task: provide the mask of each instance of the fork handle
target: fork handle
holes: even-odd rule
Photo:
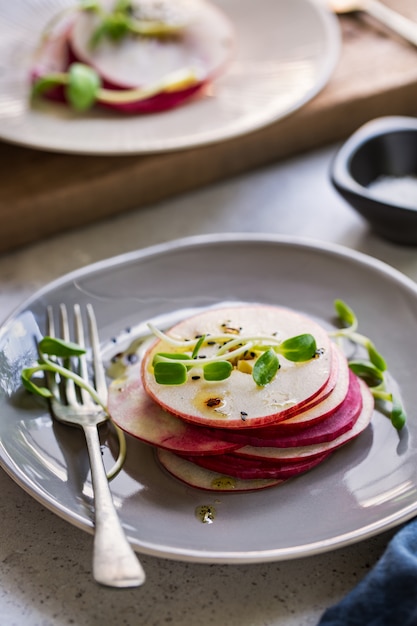
[[[96,581],[104,585],[114,587],[130,587],[139,586],[145,582],[145,574],[139,561],[128,541],[121,524],[114,505],[103,463],[97,426],[91,424],[83,427],[89,455],[94,496],[95,514],[95,527],[93,561],[93,574]]]
[[[417,23],[393,10],[378,0],[367,0],[364,4],[364,10],[377,19],[382,23],[411,43],[415,46],[417,46]]]

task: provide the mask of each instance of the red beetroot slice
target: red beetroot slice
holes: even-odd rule
[[[244,305],[233,307],[207,310],[181,322],[169,331],[170,336],[183,340],[189,340],[203,334],[215,337],[224,332],[224,326],[237,329],[242,340],[248,336],[270,336],[279,333],[279,339],[283,340],[300,334],[309,333],[315,337],[318,348],[322,349],[320,356],[301,363],[290,362],[280,355],[281,367],[273,381],[264,387],[257,386],[251,375],[234,368],[229,378],[214,383],[203,381],[201,369],[196,366],[191,372],[200,375],[200,380],[195,381],[192,375],[183,385],[160,385],[154,378],[152,363],[155,354],[159,352],[173,352],[172,346],[164,340],[157,340],[145,355],[142,364],[142,377],[146,392],[166,410],[192,423],[223,429],[242,429],[264,426],[284,420],[316,398],[325,388],[331,375],[333,355],[332,344],[325,329],[309,318],[291,310],[267,305]],[[201,351],[207,358],[218,353],[219,343],[208,347]]]
[[[285,480],[310,470],[324,460],[330,453],[324,453],[312,459],[283,463],[273,463],[263,460],[248,458],[240,458],[231,454],[226,454],[213,456],[195,457],[190,456],[184,457],[189,461],[199,466],[209,470],[243,479],[272,478]]]
[[[350,430],[358,417],[362,408],[362,395],[357,377],[350,371],[348,392],[340,405],[331,413],[327,415],[322,419],[305,428],[299,428],[289,433],[282,429],[271,427],[256,430],[256,434],[248,431],[230,435],[230,440],[236,442],[240,441],[244,445],[263,447],[276,447],[280,448],[297,447],[317,444],[333,440]]]
[[[249,492],[274,487],[284,482],[282,479],[241,479],[223,474],[203,468],[173,453],[163,449],[157,449],[157,456],[161,464],[172,476],[191,487],[208,491],[229,492]]]
[[[123,431],[147,443],[176,452],[194,454],[218,454],[235,449],[239,445],[234,443],[223,440],[219,431],[213,432],[207,429],[189,424],[162,410],[144,391],[140,377],[140,365],[135,365],[128,368],[125,377],[112,382],[109,388],[108,401],[108,409],[112,419]]]
[[[374,399],[368,387],[362,380],[358,378],[362,399],[362,408],[351,429],[333,440],[314,444],[295,447],[268,447],[246,446],[240,448],[229,454],[238,456],[247,459],[281,463],[298,461],[317,458],[328,452],[332,452],[353,439],[363,432],[370,422],[372,417],[374,406]]]

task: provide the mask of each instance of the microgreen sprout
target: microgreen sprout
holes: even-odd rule
[[[358,320],[356,314],[344,301],[337,299],[334,303],[335,310],[343,327],[334,331],[330,331],[329,335],[339,340],[346,339],[364,348],[367,354],[367,358],[361,359],[349,359],[349,366],[353,372],[365,381],[368,385],[375,399],[383,401],[391,405],[390,414],[390,418],[394,427],[399,430],[405,425],[406,419],[406,413],[399,398],[387,389],[387,363],[383,356],[379,353],[374,344],[369,338],[358,332]]]
[[[106,11],[101,8],[99,2],[85,2],[80,6],[84,10],[94,12],[100,19],[99,24],[94,31],[90,40],[90,45],[93,49],[100,44],[104,38],[114,43],[118,43],[127,36],[158,37],[162,37],[178,35],[184,28],[187,22],[184,18],[170,22],[150,14],[144,19],[135,15],[135,9],[131,0],[118,0],[111,11]],[[161,7],[156,5],[157,9]]]
[[[135,103],[148,99],[164,92],[171,92],[188,88],[202,81],[198,71],[192,68],[183,68],[169,74],[153,85],[146,87],[127,89],[109,89],[101,87],[101,79],[98,73],[91,66],[78,62],[73,62],[66,72],[55,72],[44,75],[35,80],[32,86],[31,97],[35,99],[40,96],[46,95],[55,88],[63,88],[65,97],[68,103],[75,111],[83,112],[91,108],[97,103],[112,105],[121,105]]]
[[[55,397],[48,387],[38,383],[36,379],[38,374],[48,374],[58,375],[61,380],[70,379],[79,387],[88,392],[92,398],[103,410],[109,419],[106,406],[101,399],[92,385],[72,370],[65,366],[65,363],[74,358],[78,358],[86,353],[86,350],[79,345],[69,341],[65,341],[53,337],[45,336],[38,343],[38,360],[34,365],[23,369],[21,373],[22,384],[26,390],[45,399],[49,400]],[[126,456],[126,443],[124,435],[120,428],[114,425],[117,434],[119,445],[119,455],[114,465],[107,474],[109,480],[116,476],[122,467]]]
[[[171,385],[184,384],[188,379],[188,371],[194,367],[201,368],[205,381],[220,381],[228,378],[240,359],[253,359],[252,377],[257,386],[264,386],[270,383],[275,377],[280,367],[278,354],[293,362],[301,362],[309,360],[315,357],[317,353],[317,346],[314,337],[310,334],[303,334],[283,340],[273,336],[239,336],[227,332],[216,335],[204,335],[191,340],[181,340],[164,333],[149,323],[150,330],[161,340],[173,348],[174,352],[161,352],[154,355],[153,363],[155,380],[160,384]],[[201,356],[200,352],[203,347],[217,343],[219,349],[213,354]]]
[[[72,108],[77,111],[85,111],[93,106],[99,97],[101,90],[101,80],[97,72],[92,68],[87,65],[77,62],[70,65],[67,72],[57,72],[42,76],[35,81],[32,87],[32,99],[43,95],[55,88],[63,88],[66,99]]]

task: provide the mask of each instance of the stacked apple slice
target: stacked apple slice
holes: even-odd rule
[[[373,397],[367,386],[349,370],[347,359],[322,326],[308,317],[285,308],[259,305],[243,305],[217,309],[209,309],[178,324],[165,335],[161,334],[147,351],[141,363],[128,368],[125,376],[110,384],[108,406],[112,420],[126,432],[156,447],[161,464],[173,475],[192,486],[221,491],[244,491],[269,487],[314,468],[338,448],[359,435],[370,423],[374,406]],[[316,348],[310,358],[298,361],[279,354],[279,370],[266,384],[257,384],[252,374],[259,355],[271,346],[279,353],[279,345],[292,337],[314,336]],[[155,376],[155,363],[159,360],[183,359],[187,372],[182,384],[162,384]],[[231,374],[220,380],[207,380],[204,373],[205,363],[218,361],[231,355]],[[195,347],[200,344],[197,354]]]
[[[37,90],[47,98],[66,101],[81,110],[95,104],[126,113],[148,113],[170,109],[188,100],[216,78],[225,68],[234,50],[234,29],[228,18],[215,6],[205,0],[183,0],[174,4],[168,0],[133,0],[123,3],[116,0],[103,0],[96,3],[85,3],[84,7],[57,18],[42,39],[32,66],[32,80]],[[170,24],[177,5],[182,8],[183,18]],[[83,89],[92,91],[91,97],[80,94]]]

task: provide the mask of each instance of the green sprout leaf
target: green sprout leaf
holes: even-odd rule
[[[154,374],[156,382],[163,385],[180,385],[185,383],[187,379],[187,367],[180,360],[176,361],[159,361],[154,364]]]
[[[387,389],[386,373],[388,369],[386,360],[376,348],[373,342],[367,337],[361,333],[357,332],[358,322],[357,316],[349,306],[341,300],[334,300],[334,307],[339,317],[346,327],[345,328],[332,331],[329,334],[339,340],[345,339],[355,343],[365,349],[369,360],[363,359],[349,359],[349,368],[358,376],[367,383],[375,399],[381,400],[392,404],[390,417],[394,427],[399,430],[406,424],[406,413],[399,399],[394,397]]]
[[[335,311],[343,323],[347,326],[356,326],[357,322],[357,317],[353,310],[343,301],[337,298],[334,302]]]
[[[81,5],[81,9],[85,11],[89,11],[98,12],[100,9],[100,3],[96,0],[80,0]]]
[[[67,74],[63,73],[52,73],[45,76],[40,77],[33,83],[31,93],[32,97],[35,98],[44,94],[48,92],[57,87],[66,85],[68,81]]]
[[[114,10],[116,12],[120,12],[131,13],[132,11],[132,0],[117,0]]]
[[[72,63],[68,72],[68,82],[65,88],[66,97],[71,106],[78,111],[84,111],[92,107],[96,100],[97,95],[101,85],[101,81],[97,72],[90,67],[81,63]]]
[[[220,361],[209,363],[204,366],[204,379],[208,381],[220,381],[228,378],[231,374],[233,368],[232,364],[228,361]]]
[[[47,388],[36,384],[32,379],[33,376],[40,371],[39,365],[34,367],[28,368],[23,369],[21,373],[21,378],[23,385],[27,391],[44,398],[52,398],[52,393]]]
[[[279,349],[280,354],[290,361],[297,362],[301,362],[306,361],[314,357],[317,351],[317,346],[314,337],[310,334],[303,334],[287,339],[280,344]]]
[[[384,382],[384,376],[382,372],[371,363],[367,361],[363,360],[350,360],[349,365],[350,369],[359,377],[363,379],[368,385],[370,387],[376,387],[380,385]]]
[[[370,362],[379,370],[383,372],[387,370],[387,364],[385,360],[382,356],[376,349],[373,343],[370,340],[367,346],[369,358]]]
[[[38,346],[41,353],[58,357],[66,357],[79,356],[86,353],[86,350],[78,344],[71,342],[66,342],[62,340],[55,338],[46,336],[39,342]]]
[[[255,382],[258,386],[265,386],[273,380],[280,366],[276,352],[271,347],[261,355],[254,364],[252,375]]]
[[[205,340],[206,336],[204,335],[198,339],[191,356],[192,359],[197,358],[199,351],[201,347]]]
[[[174,360],[190,360],[191,358],[190,356],[184,353],[158,353],[154,355],[153,362],[154,367],[156,363],[161,362],[170,362]]]
[[[93,33],[90,40],[90,47],[94,49],[105,37],[114,43],[120,42],[127,34],[131,32],[131,18],[120,10],[113,13],[106,16]]]
[[[404,426],[406,422],[407,417],[402,405],[398,398],[394,397],[393,396],[392,401],[393,404],[391,414],[391,422],[397,430],[401,430]]]

